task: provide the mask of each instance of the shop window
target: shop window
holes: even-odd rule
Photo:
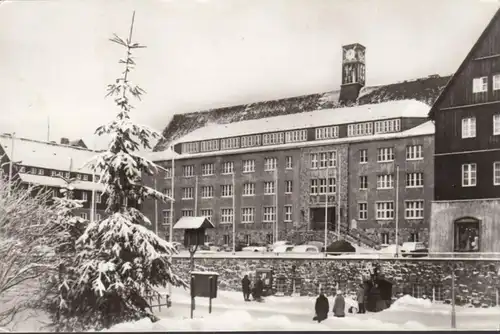
[[[454,252],[480,252],[480,224],[478,220],[474,218],[466,218],[462,218],[456,221],[454,225]]]

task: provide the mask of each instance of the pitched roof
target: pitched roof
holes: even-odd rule
[[[205,228],[213,228],[215,227],[208,217],[203,216],[200,216],[196,217],[183,217],[179,219],[173,228],[176,229],[197,229],[202,227]]]
[[[317,110],[338,108],[342,106],[339,102],[340,90],[281,99],[240,105],[197,112],[175,115],[163,131],[163,140],[159,141],[154,150],[159,151],[163,150],[169,146],[171,142],[197,129],[212,123],[221,124],[226,124],[246,120],[258,119],[282,115],[293,114]],[[388,101],[413,99],[431,105],[435,100],[450,78],[450,76],[443,76],[433,75],[428,77],[385,85],[363,87],[357,100],[356,105],[375,104]]]
[[[202,127],[180,138],[177,142],[187,142],[247,135],[269,132],[300,129],[333,125],[345,124],[359,122],[364,122],[402,117],[419,117],[426,118],[430,107],[425,103],[414,100],[400,100],[387,102],[376,104],[369,104],[332,109],[326,109],[288,115],[283,115],[258,119],[236,122],[222,125],[216,124]]]
[[[70,171],[70,162],[72,166],[72,171],[89,174],[92,173],[91,169],[84,165],[99,152],[87,149],[73,146],[22,138],[14,137],[14,143],[9,135],[0,135],[0,146],[8,157],[15,162],[21,161],[20,165],[64,171]]]
[[[494,15],[480,36],[474,44],[469,52],[454,74],[450,79],[447,84],[441,92],[434,103],[433,103],[428,116],[433,119],[435,111],[437,107],[446,95],[447,92],[453,84],[457,78],[469,62],[471,60],[472,56],[476,50],[480,47],[480,45],[484,39],[488,34],[493,27],[495,22],[500,19],[500,7]]]
[[[45,186],[50,187],[61,187],[66,186],[66,182],[62,178],[22,173],[18,173],[21,181],[35,185]],[[76,189],[102,192],[104,189],[104,184],[100,183],[85,181],[78,180],[71,184]]]

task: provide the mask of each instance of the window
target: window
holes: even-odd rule
[[[254,223],[255,219],[255,208],[250,208],[246,207],[248,208],[242,208],[242,223]]]
[[[228,208],[225,208],[221,209],[221,218],[220,222],[223,224],[233,223],[233,209]]]
[[[273,242],[273,235],[269,233],[267,234],[266,235],[266,243],[268,244],[272,244]]]
[[[182,209],[181,212],[181,216],[184,217],[193,217],[193,213],[194,213],[192,209]]]
[[[264,194],[266,195],[275,194],[275,182],[273,181],[266,181],[268,182],[264,182]]]
[[[247,136],[241,137],[241,148],[248,147],[260,146],[261,142],[261,136],[259,135],[250,135],[252,136]]]
[[[194,165],[186,165],[184,166],[183,167],[183,176],[186,177],[190,177],[194,176]]]
[[[413,172],[411,173],[407,173],[406,176],[406,187],[409,188],[419,188],[424,186],[424,173],[422,172]]]
[[[292,169],[293,167],[293,160],[292,156],[286,156],[285,161],[285,169]]]
[[[412,242],[419,242],[419,233],[417,232],[414,232],[410,233],[410,236],[409,241]]]
[[[292,222],[292,207],[291,205],[287,205],[285,206],[284,207],[284,221],[287,222]]]
[[[367,190],[368,188],[368,176],[364,175],[362,176],[360,176],[359,179],[360,184],[359,187],[360,190]]]
[[[223,236],[223,242],[225,245],[229,245],[230,241],[230,235],[226,234],[224,235]]]
[[[164,194],[169,197],[172,197],[172,189],[170,188],[164,188],[163,191]]]
[[[86,202],[87,200],[88,202],[88,194],[86,192],[82,192],[82,200]]]
[[[201,189],[201,197],[204,198],[212,198],[214,195],[214,190],[213,186],[202,186]]]
[[[359,152],[359,162],[362,163],[367,163],[368,161],[368,153],[367,149],[360,149]]]
[[[188,143],[184,143],[181,145],[181,149],[182,153],[195,153],[199,151],[198,142],[192,142]]]
[[[367,122],[365,123],[349,124],[347,129],[348,133],[348,137],[372,135],[373,133],[373,123],[371,122]]]
[[[222,174],[233,174],[234,172],[234,164],[231,160],[230,162],[224,162],[222,166]]]
[[[492,79],[493,83],[493,90],[500,90],[500,74],[495,74]]]
[[[319,194],[324,194],[329,193],[327,194],[332,194],[336,192],[336,179],[334,178],[328,178],[328,182],[326,178],[322,179],[319,179]],[[327,185],[328,183],[328,187]]]
[[[389,147],[385,148],[380,148],[378,149],[377,160],[379,162],[386,162],[393,161],[395,157],[394,150],[392,147]]]
[[[201,216],[207,217],[210,221],[212,221],[212,217],[213,213],[212,209],[202,209],[201,212]]]
[[[205,141],[202,141],[200,147],[200,151],[203,152],[215,151],[219,149],[218,140],[209,140]]]
[[[19,172],[22,173],[26,173],[26,167],[25,166],[21,166]]]
[[[255,172],[255,160],[244,160],[243,163],[243,173],[248,173]]]
[[[37,168],[30,168],[30,174],[32,174],[36,175],[37,173]]]
[[[232,197],[233,195],[233,185],[231,184],[227,184],[225,185],[221,185],[221,197]]]
[[[235,137],[231,138],[221,139],[221,143],[220,145],[222,150],[236,149],[239,148],[239,137]]]
[[[462,165],[462,187],[469,187],[476,186],[477,180],[476,176],[477,172],[477,165],[474,163],[468,163],[470,164],[466,164]]]
[[[263,222],[266,223],[275,222],[276,218],[276,208],[273,206],[263,207]]]
[[[53,170],[51,172],[51,176],[54,177],[56,177],[58,174],[58,172]]]
[[[317,153],[313,153],[311,154],[310,155],[311,167],[309,168],[313,169],[317,169],[318,167],[318,155]]]
[[[406,147],[406,160],[418,160],[423,159],[423,146],[421,145],[412,145]]]
[[[500,185],[500,162],[494,162],[493,165],[493,183],[495,186]]]
[[[405,218],[408,219],[423,219],[424,217],[424,201],[422,200],[418,200],[414,201],[405,201]]]
[[[215,168],[213,163],[204,163],[206,164],[202,164],[202,176],[205,176],[214,175]]]
[[[392,174],[385,174],[383,175],[377,175],[377,189],[392,189],[394,186],[394,175]]]
[[[310,195],[317,195],[318,193],[318,179],[311,179],[310,182]]]
[[[287,143],[298,142],[302,142],[307,141],[307,130],[303,129],[305,130],[301,130],[287,131],[285,134],[285,142]]]
[[[320,159],[319,164],[319,168],[335,167],[336,166],[337,156],[336,151],[332,151],[334,152],[323,152],[319,154]]]
[[[264,163],[264,167],[265,171],[272,171],[276,170],[277,166],[277,158],[265,158]]]
[[[66,178],[70,178],[70,172],[64,172],[64,177]],[[99,180],[96,180],[97,183]],[[58,174],[60,174],[59,172]]]
[[[476,137],[476,121],[475,117],[468,117],[462,119],[462,138],[472,138]]]
[[[488,77],[485,76],[485,77],[474,78],[473,81],[473,93],[478,93],[487,92],[488,90]]]
[[[385,201],[387,202],[377,202],[376,205],[376,219],[379,220],[389,220],[394,218],[394,202],[390,201]]]
[[[338,126],[329,126],[331,127],[327,127],[317,128],[315,131],[315,138],[316,140],[329,139],[338,138]]]
[[[164,170],[164,178],[166,179],[170,179],[172,176],[172,167],[165,167]]]
[[[500,114],[495,114],[493,117],[493,135],[500,135]]]
[[[76,174],[76,178],[79,180],[83,179],[82,178],[82,175],[80,174]]]
[[[480,252],[480,241],[479,220],[472,218],[462,218],[454,222],[454,252]]]
[[[189,199],[193,199],[194,189],[193,187],[185,187],[187,188],[182,188],[182,199],[184,200]]]
[[[255,184],[253,183],[245,183],[243,186],[243,196],[254,196],[255,194]]]
[[[87,213],[82,213],[81,212],[80,217],[86,220],[88,219],[88,217]]]
[[[270,145],[283,144],[284,142],[284,133],[280,132],[282,133],[272,133],[264,134],[263,137],[263,145]]]
[[[83,181],[88,181],[89,178],[87,177],[89,176],[84,174],[83,177]]]
[[[38,175],[44,175],[44,169],[38,169]]]
[[[390,240],[389,242],[389,233],[383,232],[385,233],[381,233],[381,243],[383,244],[387,244],[385,245],[389,244]]]
[[[361,220],[367,220],[368,212],[368,204],[365,202],[359,202],[358,205],[358,219]]]
[[[290,180],[286,180],[285,183],[285,193],[287,194],[291,194],[293,191],[293,182]]]
[[[375,122],[375,134],[389,133],[398,132],[400,131],[400,119],[391,119],[393,120],[389,120],[379,121]]]
[[[169,225],[171,222],[171,211],[169,210],[163,210],[163,217],[162,224],[165,225]]]
[[[97,204],[101,203],[102,199],[102,194],[100,193],[96,193],[96,200],[95,198],[96,203],[99,203]]]

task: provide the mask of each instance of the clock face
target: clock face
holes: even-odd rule
[[[355,51],[353,49],[349,49],[348,51],[347,49],[346,55],[346,59],[349,60],[349,61],[354,59],[355,57]]]

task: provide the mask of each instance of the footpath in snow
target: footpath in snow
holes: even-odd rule
[[[451,306],[432,303],[428,300],[416,299],[409,296],[405,296],[396,301],[389,309],[378,313],[352,314],[347,313],[345,318],[333,318],[331,312],[328,319],[320,324],[311,320],[313,319],[315,297],[278,297],[274,296],[266,297],[264,303],[252,302],[244,302],[242,294],[238,292],[218,291],[218,298],[212,301],[212,314],[208,314],[208,298],[197,298],[194,319],[189,319],[190,313],[190,300],[189,291],[175,288],[173,292],[172,300],[174,305],[168,309],[164,308],[156,314],[162,319],[154,324],[148,318],[132,323],[124,323],[114,327],[109,331],[202,331],[225,330],[252,330],[256,331],[269,330],[415,330],[450,329]],[[500,326],[500,308],[480,309],[457,307],[457,329],[464,330],[498,330]],[[346,308],[357,303],[351,299],[346,298]],[[331,308],[333,305],[333,298],[329,297]]]

